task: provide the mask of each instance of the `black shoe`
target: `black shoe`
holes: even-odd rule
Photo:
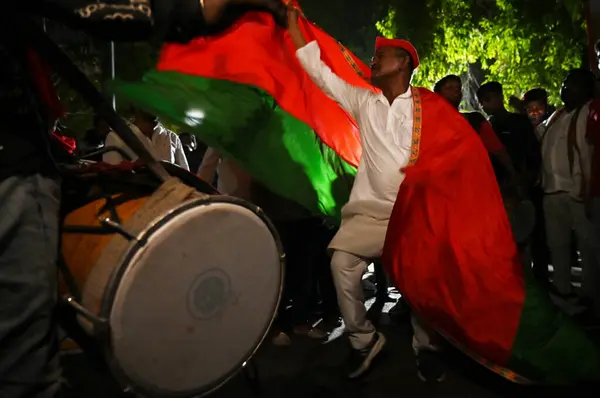
[[[351,379],[357,378],[365,373],[370,367],[373,360],[386,344],[385,336],[382,333],[376,332],[371,341],[365,348],[359,350],[355,349],[352,349],[347,365],[348,368],[347,377]]]
[[[432,351],[422,350],[417,355],[417,362],[418,376],[422,381],[430,383],[437,383],[443,381],[446,376],[444,366],[438,354]]]

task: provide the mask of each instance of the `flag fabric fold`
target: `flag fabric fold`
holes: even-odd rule
[[[238,164],[273,192],[297,203],[316,214],[322,214],[330,218],[335,223],[339,222],[341,207],[348,199],[356,168],[345,161],[321,141],[312,128],[281,109],[272,97],[260,88],[230,81],[183,74],[176,72],[150,71],[140,83],[119,83],[114,86],[115,93],[140,107],[180,126],[223,154],[236,160]]]
[[[230,80],[238,83],[258,86],[273,97],[281,109],[310,126],[325,144],[331,148],[345,161],[356,167],[360,158],[361,148],[357,125],[349,115],[315,85],[296,60],[294,46],[287,32],[275,24],[267,13],[251,12],[246,14],[233,26],[221,35],[199,38],[186,45],[169,44],[164,47],[157,66],[157,71],[172,71],[184,74]],[[369,69],[339,43],[302,17],[300,24],[307,40],[316,40],[322,49],[323,59],[337,74],[351,84],[363,87],[371,87],[363,78],[369,76]]]
[[[476,360],[505,377],[517,382],[565,383],[600,379],[600,350],[583,330],[551,303],[547,293],[536,284],[529,268],[524,269],[512,232],[490,161],[482,142],[465,119],[440,97],[422,88],[422,131],[418,158],[414,166],[408,167],[389,223],[382,263],[414,310],[444,336]]]
[[[361,146],[356,122],[313,83],[298,63],[289,33],[274,23],[270,14],[249,11],[223,34],[198,38],[186,45],[168,44],[164,46],[156,69],[147,74],[141,83],[119,83],[113,86],[117,95],[180,126],[225,155],[234,158],[255,178],[277,194],[295,201],[314,213],[322,213],[339,224],[341,207],[347,201],[361,153]],[[335,72],[351,84],[368,87],[369,68],[335,40],[302,17],[302,28],[308,40],[317,40],[323,51],[325,60]]]

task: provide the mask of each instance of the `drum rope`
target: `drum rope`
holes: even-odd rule
[[[207,195],[198,192],[193,188],[182,184],[178,178],[170,178],[161,185],[145,202],[137,212],[122,227],[136,237],[147,228],[155,220],[185,201],[194,197],[202,197]],[[122,263],[124,255],[135,242],[131,242],[117,233],[107,246],[94,266],[83,289],[82,305],[92,312],[98,314],[100,310],[103,296],[114,272]]]

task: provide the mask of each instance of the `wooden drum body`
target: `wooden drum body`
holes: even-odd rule
[[[108,190],[105,177],[103,184],[92,181],[89,190],[100,195],[87,195],[88,200],[71,201],[64,212],[62,240],[62,257],[68,271],[64,273],[61,293],[70,295],[69,301],[79,310],[81,325],[104,345],[107,362],[116,378],[129,389],[150,397],[189,397],[202,395],[215,389],[232,377],[253,354],[264,338],[275,316],[283,284],[283,253],[276,233],[271,224],[256,206],[234,198],[203,194],[173,178],[156,188],[156,184],[140,184],[121,178]]]

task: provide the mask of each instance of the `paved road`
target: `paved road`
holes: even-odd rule
[[[210,396],[216,398],[253,398],[257,397],[272,398],[313,398],[414,397],[468,397],[472,398],[557,396],[562,397],[586,397],[597,396],[598,388],[585,391],[583,387],[570,390],[525,388],[513,385],[497,377],[451,349],[446,351],[445,360],[448,366],[448,376],[445,382],[436,386],[426,385],[417,378],[414,363],[414,358],[410,347],[411,333],[408,323],[392,324],[385,312],[381,317],[380,330],[386,334],[388,341],[385,356],[379,360],[372,372],[360,381],[350,382],[342,379],[339,368],[347,352],[346,339],[338,338],[326,344],[320,344],[297,337],[289,347],[274,347],[267,340],[254,360],[259,370],[262,389],[260,393],[254,392],[242,373]],[[69,397],[101,398],[117,396],[108,378],[95,372],[81,355],[65,356],[65,377],[70,384]]]

